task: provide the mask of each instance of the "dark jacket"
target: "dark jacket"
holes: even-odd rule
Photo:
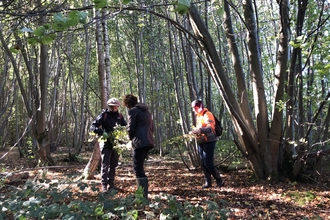
[[[108,133],[113,131],[113,127],[115,127],[117,123],[118,124],[122,126],[126,126],[127,124],[121,113],[117,112],[112,112],[107,109],[101,112],[92,123],[90,129],[93,132],[101,136],[102,135],[104,131]],[[111,141],[106,141],[105,143],[105,147],[109,147],[111,148],[113,147]]]
[[[144,147],[154,147],[154,136],[153,138],[154,127],[151,112],[150,114],[149,108],[146,104],[140,103],[128,110],[128,130],[129,138],[132,142],[132,145],[133,149],[138,149]]]

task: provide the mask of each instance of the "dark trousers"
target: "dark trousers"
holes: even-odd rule
[[[212,142],[203,143],[199,144],[198,149],[201,163],[202,163],[201,165],[205,167],[208,171],[212,173],[215,169],[214,162],[214,154],[216,141]]]
[[[137,179],[138,178],[142,178],[146,177],[144,169],[144,164],[145,160],[147,157],[148,151],[152,148],[150,147],[144,147],[137,149],[133,150],[133,161],[134,171]]]
[[[101,178],[102,178],[101,182],[103,186],[106,186],[112,182],[112,184],[115,178],[115,172],[117,165],[118,167],[118,162],[119,156],[116,150],[111,149],[111,148],[102,147],[100,148],[101,154]]]

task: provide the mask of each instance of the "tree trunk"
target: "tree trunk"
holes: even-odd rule
[[[48,46],[41,44],[40,47],[40,70],[39,68],[40,76],[40,94],[41,98],[40,105],[38,108],[36,117],[37,117],[36,133],[37,137],[37,145],[39,160],[39,165],[55,165],[55,164],[51,157],[50,153],[50,146],[48,132],[46,129],[46,125],[45,121],[46,117],[47,95],[48,94],[47,89],[48,81],[47,77],[48,71]]]
[[[101,21],[98,20],[96,23],[96,37],[97,43],[98,65],[98,70],[99,80],[101,91],[101,98],[102,108],[106,108],[107,99],[109,94],[108,93],[109,91],[107,85],[107,81],[105,69],[104,53],[102,39],[102,28]],[[99,146],[98,141],[94,146],[93,152],[90,159],[89,163],[86,165],[83,176],[86,178],[89,178],[93,176],[93,173],[97,167],[99,163],[101,158]],[[95,12],[99,15],[101,15],[99,11]]]
[[[303,134],[302,122],[303,118],[302,117],[302,107],[303,109],[302,102],[302,80],[301,63],[302,65],[301,48],[299,47],[294,49],[291,59],[292,60],[289,74],[292,80],[292,84],[289,84],[290,90],[295,89],[300,90],[298,94],[298,100],[299,105],[298,112],[299,110],[298,124],[300,127],[296,130],[298,131],[296,137],[293,136],[293,132],[291,138],[289,143],[288,141],[288,146],[291,146],[292,141],[300,140],[300,136],[301,138]],[[307,8],[308,0],[304,0],[302,1],[298,1],[298,11],[296,29],[296,33],[297,37],[302,36],[303,25]],[[293,169],[293,179],[297,179],[296,178],[302,166],[302,157],[304,156],[304,152],[307,146],[304,142],[299,142],[296,149],[298,153]],[[295,87],[298,87],[293,83],[295,82],[294,78],[300,78],[300,84],[299,89]],[[295,101],[295,96],[297,95],[292,93],[290,99]],[[292,101],[292,106],[289,108],[296,109]],[[293,112],[290,111],[292,120],[293,120]],[[292,156],[290,151],[288,156]]]
[[[283,99],[284,95],[285,81],[285,77],[287,73],[288,60],[289,54],[290,29],[289,27],[290,23],[289,16],[289,1],[285,0],[279,4],[281,18],[279,26],[280,26],[279,39],[279,44],[276,69],[275,68],[274,91],[273,112],[269,135],[267,142],[267,146],[269,146],[269,158],[266,157],[270,175],[274,176],[278,174],[278,163],[277,165],[279,151],[282,144],[281,144],[283,121],[283,112],[282,107],[278,105]]]
[[[241,151],[249,160],[252,164],[253,169],[255,174],[260,178],[265,178],[264,165],[263,167],[264,162],[256,155],[260,155],[260,152],[258,144],[259,142],[256,133],[253,131],[256,129],[250,129],[251,125],[253,128],[253,123],[246,120],[242,111],[237,102],[230,85],[225,74],[225,71],[212,39],[209,33],[199,15],[195,7],[192,5],[189,11],[189,17],[193,30],[199,41],[198,42],[203,50],[204,55],[206,59],[208,69],[216,85],[221,92],[223,98],[226,105],[231,116],[237,133],[238,141],[236,142],[238,147]]]
[[[37,106],[36,119],[37,119],[36,124],[37,147],[38,151],[39,161],[39,165],[55,165],[55,164],[51,157],[50,146],[48,132],[46,129],[46,114],[47,108],[48,102],[47,104],[48,88],[48,73],[49,69],[48,64],[48,46],[42,43],[41,42],[40,49],[40,57],[39,61],[40,63],[39,73],[40,81],[40,99],[39,106]],[[46,21],[46,17],[42,16],[39,21],[39,25],[43,25]],[[41,4],[40,0],[38,5],[42,5]]]
[[[100,152],[99,143],[97,140],[94,145],[93,153],[92,154],[89,161],[84,170],[83,174],[83,178],[86,179],[94,179],[94,172],[98,166],[100,162],[101,157],[100,156]]]
[[[112,94],[111,87],[111,77],[110,52],[110,44],[109,40],[108,27],[107,20],[105,19],[103,19],[101,23],[102,25],[102,30],[104,42],[104,61],[105,71],[106,77],[105,75],[108,91],[107,95]],[[106,17],[106,11],[102,10],[102,18],[105,17]]]
[[[233,29],[232,24],[230,9],[227,1],[224,1],[224,12],[225,10],[224,17],[225,21],[224,24],[228,45],[230,49],[232,61],[236,76],[237,87],[238,91],[237,97],[239,97],[239,103],[245,118],[248,120],[246,121],[252,121],[251,109],[249,105],[248,98],[248,93],[247,89],[245,85],[245,78],[241,60],[240,57],[239,50]],[[250,128],[255,130],[253,126]]]
[[[102,32],[102,27],[101,22],[99,19],[96,23],[96,37],[97,49],[98,69],[98,73],[100,86],[101,92],[100,90],[101,96],[101,102],[102,108],[106,109],[106,104],[108,97],[109,93],[106,75],[105,66],[105,60],[103,43]],[[99,11],[97,11],[97,17],[101,17],[99,16],[101,15]]]

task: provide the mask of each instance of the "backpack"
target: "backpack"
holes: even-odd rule
[[[222,129],[221,124],[218,118],[211,112],[212,116],[213,114],[215,125],[214,123],[214,127],[215,135],[218,137],[220,137],[222,134],[223,127]]]
[[[223,129],[220,122],[218,118],[213,114],[215,121],[215,132],[217,137],[221,136],[223,131]]]
[[[223,129],[219,120],[215,115],[211,112],[214,118],[215,122],[215,133],[217,137],[221,136],[223,131]]]

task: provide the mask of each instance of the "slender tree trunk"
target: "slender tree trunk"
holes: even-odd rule
[[[102,25],[102,30],[104,42],[104,52],[105,56],[104,61],[105,70],[106,78],[106,82],[108,90],[108,91],[107,95],[112,94],[111,87],[111,77],[110,58],[110,47],[108,30],[107,25],[107,19],[105,18],[106,14],[104,10],[102,10],[102,18],[104,18],[101,23]]]
[[[279,4],[281,18],[280,23],[279,44],[277,62],[275,73],[274,87],[274,94],[275,96],[273,106],[273,112],[271,126],[267,145],[271,150],[267,153],[270,154],[268,163],[269,169],[270,174],[273,176],[278,173],[277,167],[277,163],[279,151],[281,146],[282,146],[281,142],[283,122],[283,112],[282,108],[278,104],[283,99],[284,95],[285,81],[285,77],[287,73],[288,60],[289,54],[290,28],[289,27],[290,23],[289,16],[289,1],[285,0]]]
[[[182,102],[180,102],[180,98],[181,96],[185,97],[185,94],[181,94],[181,92],[180,88],[182,88],[180,81],[183,78],[181,74],[180,68],[177,67],[177,65],[181,65],[174,62],[179,59],[175,58],[175,56],[180,53],[174,49],[179,48],[175,46],[177,41],[178,43],[178,40],[173,40],[172,37],[171,32],[168,32],[168,36],[170,48],[170,57],[173,73],[174,91],[176,100],[178,104],[178,111],[180,116],[180,120],[184,122],[183,106],[184,106]],[[189,158],[190,162],[193,167],[197,167],[200,165],[198,152],[197,149],[194,144],[190,143],[183,143],[186,145]],[[193,69],[193,63],[192,54],[188,53],[188,57],[191,58],[191,62],[186,63],[186,67],[188,71]],[[184,134],[185,133],[189,133],[184,129],[183,122],[181,125]],[[190,71],[186,74],[193,77],[194,73]],[[170,31],[171,27],[169,26],[168,26]]]
[[[268,177],[269,173],[268,171],[271,170],[271,166],[269,163],[271,160],[271,150],[267,144],[268,133],[269,131],[267,106],[265,94],[265,90],[263,82],[263,71],[261,65],[261,54],[259,48],[260,48],[257,21],[255,17],[255,9],[253,4],[251,0],[244,0],[243,5],[244,15],[248,30],[247,34],[248,50],[248,57],[250,68],[250,72],[252,81],[254,102],[255,117],[256,121],[256,125],[258,136],[258,142],[259,148],[261,152],[258,156],[259,160],[263,162],[262,166],[266,166],[264,169],[263,178]]]
[[[103,48],[102,27],[101,22],[99,19],[96,23],[96,37],[97,49],[98,69],[98,73],[100,86],[101,98],[102,108],[106,109],[106,103],[108,98],[109,92],[107,82],[105,66],[104,47]],[[97,13],[97,17],[100,17],[101,14],[98,10]]]
[[[39,161],[39,165],[55,165],[55,164],[51,157],[50,150],[49,135],[46,129],[46,115],[48,103],[48,98],[47,100],[48,92],[48,76],[49,72],[48,61],[49,57],[48,56],[48,46],[42,43],[41,42],[40,49],[40,56],[39,60],[40,64],[39,72],[40,86],[40,99],[39,106],[37,106],[36,119],[37,119],[36,124],[37,147],[38,151]],[[42,16],[39,21],[39,25],[43,25],[46,21],[46,17]],[[38,6],[41,5],[41,1],[38,1]]]
[[[146,24],[144,24],[141,28],[140,26],[139,35],[138,45],[139,49],[139,54],[140,62],[136,64],[139,65],[140,65],[140,72],[138,72],[138,79],[140,83],[139,82],[140,85],[138,93],[139,93],[139,98],[140,102],[146,102],[146,67],[145,63],[144,44],[144,40],[145,30],[144,26],[148,25]],[[144,12],[140,15],[144,18],[142,22],[147,23],[145,17]]]
[[[61,78],[62,68],[62,60],[60,59],[61,47],[61,43],[59,43],[54,45],[53,51],[53,53],[57,55],[52,57],[56,57],[56,61],[55,61],[57,64],[55,72],[53,79],[53,85],[52,92],[49,99],[51,104],[50,105],[48,125],[49,129],[49,134],[50,148],[51,152],[57,151],[56,150],[58,145],[58,141],[61,137],[62,133],[61,131],[61,126],[64,126],[60,123],[57,123],[56,119],[57,119],[58,108],[57,103],[59,84]],[[59,36],[63,36],[60,33]]]
[[[227,79],[222,63],[216,50],[212,39],[208,31],[205,27],[195,7],[192,5],[189,11],[189,18],[193,29],[199,41],[200,47],[203,48],[204,55],[206,58],[208,68],[213,80],[220,91],[233,120],[233,123],[237,132],[237,136],[239,141],[236,142],[240,149],[245,149],[244,155],[248,158],[252,165],[255,174],[260,178],[265,178],[264,166],[263,165],[264,161],[260,159],[260,150],[258,144],[258,139],[255,132],[249,129],[248,125],[254,123],[250,122],[247,122],[239,106],[233,93],[230,85]]]
[[[40,48],[40,67],[39,71],[40,81],[40,93],[41,99],[39,107],[38,105],[37,116],[36,114],[37,120],[36,130],[37,140],[38,154],[40,161],[41,165],[55,165],[51,157],[50,152],[50,146],[48,134],[45,124],[46,115],[47,97],[48,91],[47,93],[48,77],[48,46],[41,43]]]
[[[298,101],[299,105],[298,122],[299,129],[298,127],[298,135],[297,139],[300,140],[300,136],[301,138],[303,134],[303,125],[302,127],[303,116],[302,112],[301,112],[303,108],[302,93],[302,75],[301,64],[302,66],[301,48],[297,47],[299,48],[295,48],[295,52],[292,54],[296,57],[292,57],[292,60],[296,61],[295,63],[291,62],[291,66],[290,70],[297,74],[296,78],[300,79],[299,82],[298,86],[299,86]],[[296,27],[297,37],[302,35],[302,30],[305,17],[305,15],[307,8],[308,0],[304,0],[302,1],[298,1],[298,14]],[[303,142],[298,141],[300,142],[299,143],[297,147],[297,153],[298,151],[297,159],[294,165],[293,170],[293,177],[291,178],[295,179],[299,173],[303,163],[303,160],[301,159],[304,155],[305,150],[307,145]],[[294,97],[289,97],[292,98]]]
[[[102,108],[103,106],[104,110],[107,106],[106,105],[109,91],[107,85],[107,81],[105,68],[104,53],[102,34],[102,28],[101,21],[98,20],[96,23],[96,40],[97,44],[98,66],[98,71],[100,87]],[[93,173],[97,167],[97,166],[100,162],[101,157],[100,155],[99,142],[96,142],[94,146],[93,152],[90,159],[89,163],[85,167],[83,175],[85,179],[89,179],[93,178]],[[97,14],[100,15],[100,11],[97,11]]]
[[[73,156],[75,149],[77,149],[78,138],[79,122],[77,112],[77,108],[74,101],[73,93],[72,93],[75,81],[74,82],[73,66],[71,62],[68,65],[68,74],[69,84],[68,82],[69,90],[69,95],[70,99],[69,103],[70,103],[71,110],[74,120],[74,132],[70,136],[67,132],[66,134],[67,142],[69,146],[68,145],[69,153],[69,158],[73,158]],[[72,49],[71,45],[73,40],[71,36],[69,34],[68,39],[68,52],[67,52],[69,57],[72,57]]]
[[[87,84],[88,77],[90,70],[90,53],[91,47],[89,35],[87,27],[85,27],[85,32],[86,52],[85,59],[84,70],[83,91],[81,95],[81,101],[82,99],[81,106],[81,124],[82,124],[79,137],[80,137],[79,142],[79,152],[80,152],[82,148],[84,143],[84,139],[85,135],[89,133],[87,129],[88,122],[88,118],[86,114],[85,107],[85,103],[88,103],[88,97],[86,96]],[[78,152],[75,152],[75,155],[78,155]]]
[[[245,117],[247,122],[252,122],[251,108],[250,108],[248,100],[248,94],[246,86],[244,73],[241,60],[240,58],[238,45],[236,40],[235,37],[232,25],[231,15],[229,6],[227,1],[224,1],[224,12],[225,10],[224,17],[225,20],[224,25],[227,39],[229,47],[231,52],[231,56],[236,76],[237,88],[238,92],[237,96],[239,99],[240,106]],[[254,126],[253,125],[249,125],[250,129],[255,130]]]

